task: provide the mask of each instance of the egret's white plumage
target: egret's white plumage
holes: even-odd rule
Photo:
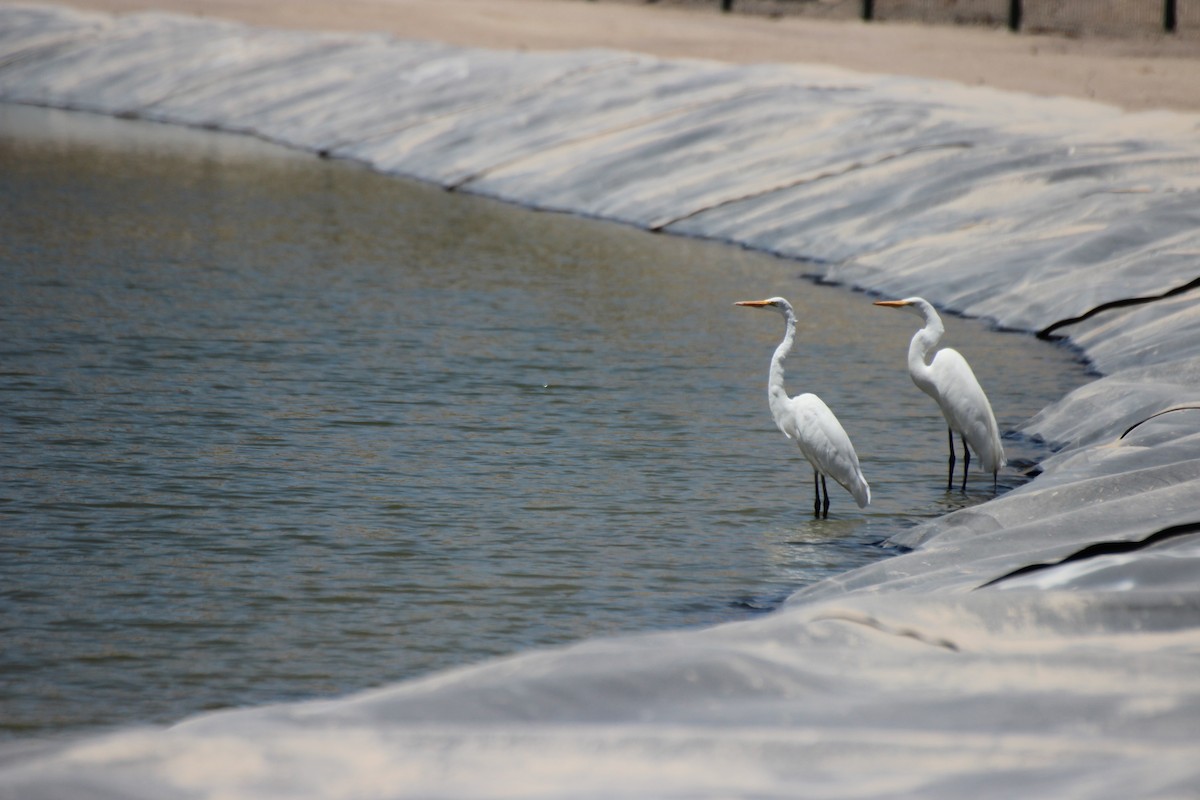
[[[932,305],[919,296],[900,300],[875,302],[880,306],[902,308],[923,317],[925,324],[912,338],[908,351],[908,369],[914,383],[937,402],[947,423],[950,449],[948,487],[952,487],[955,456],[953,436],[957,432],[963,441],[965,463],[962,484],[964,491],[970,462],[970,449],[975,451],[985,469],[993,474],[995,484],[998,472],[1006,463],[997,423],[988,399],[965,358],[953,348],[943,348],[926,361],[944,334],[943,323]]]
[[[796,320],[794,310],[786,299],[777,297],[758,301],[740,301],[736,305],[754,308],[773,308],[785,317],[785,334],[771,360],[768,387],[769,406],[776,425],[788,438],[794,440],[814,470],[814,481],[817,496],[813,507],[816,513],[828,513],[829,501],[825,477],[831,477],[853,495],[860,508],[870,503],[870,488],[862,473],[857,455],[848,435],[834,414],[820,398],[810,393],[789,397],[785,391],[783,362],[794,344]],[[823,505],[821,495],[822,488],[824,492]]]

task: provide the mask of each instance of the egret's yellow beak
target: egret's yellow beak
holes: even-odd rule
[[[738,306],[753,307],[758,308],[768,306],[773,304],[768,300],[758,300],[756,301],[739,301],[734,304]]]
[[[873,305],[879,306],[900,308],[898,307],[904,307],[910,305],[907,301],[901,300],[891,300],[887,301],[876,301]]]

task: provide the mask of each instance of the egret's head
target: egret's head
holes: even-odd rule
[[[906,299],[878,301],[873,304],[879,306],[895,308],[900,308],[922,317],[927,317],[929,312],[933,310],[931,305],[921,297],[911,297]]]
[[[739,301],[734,304],[738,306],[757,308],[772,308],[783,313],[792,309],[787,300],[781,297],[774,297],[769,299],[750,301]]]

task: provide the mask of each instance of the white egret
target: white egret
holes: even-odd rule
[[[986,469],[992,472],[995,491],[998,471],[1007,464],[997,424],[988,399],[965,358],[953,348],[941,348],[927,363],[927,359],[944,334],[943,323],[932,305],[919,296],[906,299],[876,302],[875,305],[905,309],[924,318],[925,326],[913,336],[908,351],[908,369],[914,384],[937,402],[947,423],[949,444],[948,490],[953,488],[954,467],[956,462],[954,434],[958,433],[962,439],[965,463],[961,490],[965,491],[970,459],[970,449],[974,449]]]
[[[792,305],[781,296],[764,300],[739,302],[735,305],[756,308],[773,308],[785,317],[785,333],[771,360],[768,385],[769,406],[776,425],[785,436],[794,440],[814,470],[814,514],[827,516],[830,503],[825,476],[831,477],[853,495],[860,508],[870,503],[870,488],[862,473],[857,455],[848,435],[834,414],[820,398],[810,392],[789,398],[784,387],[784,360],[794,344],[796,319]]]

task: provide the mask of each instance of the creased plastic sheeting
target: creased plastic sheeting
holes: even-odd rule
[[[103,796],[169,798],[805,796],[838,797],[1189,796],[1200,783],[1200,502],[1200,294],[1200,117],[1126,113],[1092,104],[798,66],[736,67],[603,51],[533,54],[480,51],[368,35],[281,32],[156,14],[114,18],[59,9],[0,5],[0,98],[234,130],[504,199],[815,259],[818,276],[897,296],[913,295],[1011,327],[1066,336],[1107,375],[1069,394],[1028,422],[1021,434],[1054,444],[1038,479],[992,501],[920,525],[895,539],[914,551],[808,587],[767,618],[707,630],[600,641],[498,661],[333,701],[285,705],[199,717],[167,730],[122,732],[73,744],[19,745],[0,751],[0,798]]]
[[[430,122],[386,138],[348,146],[338,153],[369,162],[383,170],[403,173],[448,186],[458,186],[492,173],[513,171],[523,161],[537,161],[546,151],[576,145],[585,147],[605,136],[605,141],[654,119],[672,118],[743,94],[748,80],[763,88],[787,82],[787,73],[766,66],[735,69],[711,62],[675,62],[640,56],[629,55],[602,68],[570,75],[552,89],[510,98],[502,107],[489,105]],[[426,154],[432,150],[440,156],[431,163]],[[542,198],[540,205],[554,205],[550,199]]]
[[[1200,357],[1177,359],[1167,363],[1152,363],[1142,367],[1130,367],[1111,374],[1071,392],[1068,396],[1040,412],[1025,426],[1028,433],[1053,442],[1068,442],[1075,446],[1110,443],[1117,439],[1132,426],[1179,403],[1200,404]],[[1193,426],[1192,430],[1200,430],[1197,417],[1182,416],[1171,419],[1161,419],[1151,424],[1151,428],[1176,422]],[[1145,434],[1140,425],[1135,431]]]
[[[461,50],[434,43],[410,42],[400,46],[382,37],[367,39],[359,37],[351,41],[332,40],[289,59],[278,61],[218,82],[206,82],[180,90],[142,113],[148,118],[250,133],[265,139],[303,149],[328,150],[345,141],[353,128],[350,118],[372,113],[371,94],[397,81],[403,85],[421,81],[421,68],[430,73],[437,69],[426,65],[443,63],[445,72],[462,72],[453,59],[461,56]],[[342,116],[347,106],[357,107],[353,112]]]
[[[584,141],[494,172],[472,185],[474,191],[515,200],[521,193],[533,196],[539,206],[579,212],[657,228],[710,207],[773,189],[784,183],[827,171],[836,172],[876,151],[877,144],[863,144],[865,129],[856,135],[852,129],[866,121],[893,132],[905,148],[937,133],[915,129],[920,115],[895,105],[872,112],[862,107],[861,90],[794,85],[751,89],[691,109],[682,114],[655,119],[601,138]],[[797,120],[810,120],[808,125],[796,125]]]
[[[840,797],[1009,798],[1017,796],[1186,797],[1200,774],[1194,741],[1200,710],[1200,636],[1193,624],[1200,602],[1194,594],[985,591],[951,599],[907,595],[816,604],[706,631],[600,641],[498,661],[340,700],[279,706],[199,717],[166,731],[129,731],[50,749],[0,771],[0,795],[32,799],[71,796],[83,785],[90,796],[266,798],[509,797]]]
[[[1200,120],[1193,115],[1129,113],[1081,101],[1035,98],[929,81],[861,75],[835,69],[785,65],[742,67],[694,61],[666,61],[616,52],[516,53],[461,49],[378,36],[267,31],[239,25],[156,14],[106,18],[55,9],[34,13],[19,6],[4,9],[6,35],[0,38],[0,98],[80,108],[249,132],[297,147],[363,160],[379,168],[534,206],[610,218],[636,225],[722,239],[824,264],[822,277],[888,293],[921,294],[943,306],[1018,329],[1037,330],[1131,296],[1159,295],[1194,280],[1200,246]],[[21,44],[53,35],[60,44],[40,49]],[[75,29],[79,36],[63,43],[62,31]]]
[[[1003,590],[1080,590],[1090,592],[1126,592],[1138,586],[1151,586],[1164,595],[1189,592],[1195,581],[1196,566],[1200,561],[1200,537],[1191,536],[1152,544],[1140,552],[1104,554],[1091,558],[1065,562],[1041,569],[1033,569],[997,584],[996,588]]]
[[[273,129],[282,125],[296,144],[335,154],[358,143],[407,130],[417,125],[484,104],[504,102],[508,96],[541,91],[561,78],[579,70],[585,70],[623,56],[603,51],[587,51],[557,56],[531,55],[503,52],[422,53],[418,62],[412,59],[407,46],[391,46],[378,56],[378,62],[351,73],[342,82],[331,85],[327,93],[301,99],[297,106],[281,111],[263,129],[268,138],[281,138],[283,133]],[[395,54],[401,54],[402,63],[393,63]]]
[[[1189,361],[1200,358],[1200,291],[1192,290],[1178,295],[1128,307],[1111,309],[1087,319],[1058,329],[1057,334],[1070,337],[1072,343],[1084,350],[1097,370],[1107,374],[1138,366],[1164,363],[1176,360]],[[1191,255],[1194,262],[1200,266],[1200,251]],[[1196,399],[1200,402],[1200,391],[1196,391]]]
[[[4,25],[0,26],[0,65],[6,64],[20,57],[40,51],[44,52],[58,45],[100,34],[102,30],[113,24],[113,18],[104,15],[63,13],[41,6],[14,6],[3,10]]]
[[[827,580],[799,592],[787,601],[794,604],[856,591],[877,593],[898,591],[963,592],[977,589],[1034,564],[1056,564],[1100,542],[1135,544],[1167,528],[1200,522],[1195,505],[1196,486],[1200,485],[1200,439],[1193,438],[1174,445],[1172,456],[1178,460],[1165,464],[1156,463],[1161,456],[1130,445],[1113,455],[1089,448],[1076,454],[1073,463],[1062,464],[1056,482],[1038,481],[1027,492],[1010,494],[988,504],[954,513],[893,540],[914,547],[916,551]],[[1114,471],[1109,474],[1094,474],[1105,467]]]
[[[317,45],[315,38],[248,28],[231,23],[201,22],[170,15],[148,14],[118,18],[98,34],[12,59],[0,75],[0,92],[6,99],[118,114],[136,115],[185,87],[218,81]]]
[[[1199,170],[1195,142],[1107,142],[1128,132],[1099,110],[1082,117],[1065,114],[1060,133],[1029,135],[1018,120],[983,129],[966,124],[964,111],[929,108],[926,114],[943,119],[938,136],[920,136],[888,152],[877,147],[874,161],[860,157],[853,168],[695,217],[677,228],[681,232],[712,235],[787,255],[810,254],[830,261],[825,278],[897,294],[919,294],[964,313],[990,318],[1007,327],[1034,331],[1115,300],[1174,289],[1196,277]],[[973,111],[985,120],[985,102]],[[1067,129],[1082,124],[1087,134]]]

